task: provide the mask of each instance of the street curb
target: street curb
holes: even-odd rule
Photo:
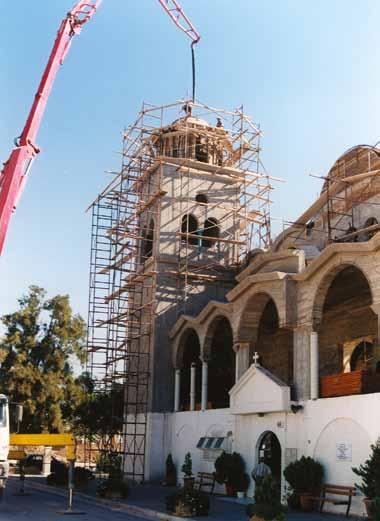
[[[137,506],[104,499],[96,498],[82,492],[74,491],[74,499],[79,498],[85,502],[95,504],[104,508],[123,511],[137,517],[143,518],[158,519],[162,521],[192,521],[191,518],[180,517],[150,509]],[[26,481],[25,483],[26,487],[54,494],[63,497],[67,497],[67,492],[63,490],[54,488],[54,487],[36,482]]]

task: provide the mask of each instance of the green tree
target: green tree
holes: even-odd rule
[[[30,286],[29,291],[19,301],[19,309],[13,313],[3,316],[1,320],[5,328],[5,335],[0,341],[0,391],[8,396],[11,402],[23,403],[24,415],[20,431],[32,433],[45,432],[61,432],[70,427],[77,409],[83,401],[88,390],[89,380],[85,374],[77,378],[73,371],[73,363],[79,360],[82,364],[85,359],[84,341],[86,328],[84,320],[78,315],[73,314],[67,295],[58,295],[50,299],[46,299],[46,291],[37,286]]]

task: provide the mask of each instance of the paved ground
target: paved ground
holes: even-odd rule
[[[86,515],[74,516],[61,515],[56,512],[66,509],[67,505],[65,498],[45,492],[33,490],[32,495],[21,497],[12,495],[18,490],[15,481],[11,479],[8,484],[4,498],[0,505],[0,521],[55,521],[71,519],[87,519],[93,521],[105,521],[109,519],[113,521],[137,521],[145,518],[138,518],[108,507],[93,506],[86,501],[76,500],[74,505],[75,509],[85,511]]]
[[[83,498],[77,497],[74,501],[74,509],[85,511],[85,515],[75,516],[79,519],[86,519],[93,521],[133,521],[153,519],[166,520],[170,518],[165,511],[165,498],[173,489],[150,485],[133,488],[128,499],[105,505],[95,504],[94,490],[89,489]],[[20,497],[12,494],[18,491],[19,483],[17,477],[9,480],[4,500],[0,504],[0,521],[57,521],[70,518],[74,516],[65,516],[57,513],[67,508],[66,491],[47,487],[43,478],[27,478],[26,483],[26,491],[31,492],[30,496]],[[211,500],[210,516],[197,518],[201,521],[248,521],[245,511],[246,505],[239,501],[213,496]],[[328,514],[293,512],[286,513],[286,521],[347,521],[346,517]],[[181,521],[178,517],[174,519]]]

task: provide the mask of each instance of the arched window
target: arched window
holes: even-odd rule
[[[155,220],[151,219],[149,225],[149,226],[146,231],[145,240],[144,238],[143,254],[144,260],[152,256],[153,247],[154,233],[154,221]]]
[[[374,217],[371,217],[367,219],[364,225],[364,229],[365,228],[376,225],[378,224],[378,220]],[[379,231],[377,230],[371,230],[366,233],[366,239],[369,240]]]
[[[193,215],[189,214],[190,215],[184,215],[182,219],[181,230],[182,233],[186,233],[196,235],[198,232],[198,224],[197,220]],[[186,242],[189,244],[196,245],[199,243],[199,239],[197,237],[189,236],[182,236],[182,242]]]
[[[369,364],[373,361],[373,344],[369,342],[364,341],[357,345],[352,353],[350,360],[350,371],[356,371],[368,369]]]
[[[205,143],[205,138],[198,137],[196,138],[195,153],[195,159],[201,162],[203,162],[207,163],[208,161],[208,149],[206,141]]]
[[[217,219],[211,217],[206,219],[204,226],[202,245],[203,246],[207,248],[208,248],[214,245],[217,241],[211,240],[211,238],[219,238],[220,232],[218,223]]]
[[[196,202],[206,204],[208,203],[208,199],[206,195],[202,193],[198,193],[195,198]]]

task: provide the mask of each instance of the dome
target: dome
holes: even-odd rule
[[[358,145],[348,150],[338,158],[328,173],[322,188],[322,193],[326,191],[328,186],[331,187],[334,182],[345,178],[350,177],[373,170],[380,168],[380,149],[369,145]]]

